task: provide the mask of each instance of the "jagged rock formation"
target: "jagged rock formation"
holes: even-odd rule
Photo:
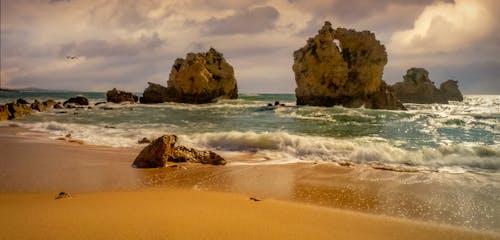
[[[166,166],[167,162],[191,162],[216,165],[223,165],[227,162],[220,156],[212,151],[203,151],[185,147],[183,146],[175,146],[177,139],[177,135],[165,135],[152,142],[141,151],[134,161],[132,165],[138,168],[154,168]]]
[[[387,61],[387,55],[384,46],[376,39],[374,34],[368,31],[359,32],[342,28],[333,29],[330,22],[325,22],[324,26],[320,29],[315,37],[309,39],[304,47],[294,52],[294,62],[293,69],[297,86],[296,90],[297,104],[302,105],[328,106],[341,105],[348,107],[362,107],[388,109],[405,109],[382,79],[383,69]],[[340,47],[333,41],[338,40]]]
[[[138,97],[129,92],[122,91],[118,90],[115,88],[111,89],[113,90],[107,91],[106,96],[107,98],[107,102],[120,103],[125,102],[129,102],[134,103],[138,101]]]
[[[227,62],[221,53],[212,48],[207,53],[188,53],[186,59],[178,58],[172,67],[167,84],[167,88],[157,84],[149,84],[141,99],[141,103],[152,103],[169,101],[178,102],[199,104],[212,102],[220,98],[230,99],[234,99],[238,97],[236,80],[235,80],[233,67]]]
[[[42,112],[55,107],[56,105],[61,103],[52,100],[47,100],[43,102],[39,102],[38,100],[34,100],[32,104],[23,99],[18,99],[14,104],[14,102],[3,105],[0,105],[0,120],[11,120],[29,115],[35,110],[36,111]]]
[[[89,105],[89,102],[87,98],[81,96],[77,96],[69,99],[63,103],[64,108],[65,107],[68,107],[69,104],[84,105]]]
[[[449,101],[463,101],[463,96],[458,87],[458,81],[454,80],[447,80],[441,84],[439,90],[442,95]]]
[[[403,76],[404,80],[393,85],[393,88],[396,95],[402,102],[426,104],[435,103],[447,104],[449,100],[458,101],[462,101],[463,97],[458,88],[458,82],[453,80],[449,80],[441,85],[440,89],[437,89],[433,81],[429,80],[429,74],[427,70],[423,68],[412,68],[407,70],[406,76]]]

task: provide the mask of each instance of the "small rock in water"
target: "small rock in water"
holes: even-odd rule
[[[56,201],[57,199],[61,199],[65,198],[68,199],[72,198],[71,194],[70,194],[66,192],[61,192],[55,197]]]
[[[71,138],[71,134],[68,134],[64,136],[67,138]]]
[[[253,201],[257,201],[255,202],[260,201],[262,200],[255,197],[250,197],[249,199]]]

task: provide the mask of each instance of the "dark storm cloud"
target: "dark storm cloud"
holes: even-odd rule
[[[72,55],[83,56],[90,58],[97,57],[106,57],[125,56],[136,55],[144,51],[152,50],[161,47],[164,43],[164,41],[160,39],[158,33],[154,32],[151,37],[147,37],[143,36],[136,42],[132,42],[132,43],[120,41],[115,42],[103,40],[88,40],[78,43],[71,43],[63,44],[60,48],[59,55],[62,56]]]
[[[207,27],[206,33],[213,35],[225,35],[242,33],[247,34],[256,33],[275,28],[275,23],[278,19],[280,15],[277,9],[273,7],[269,6],[260,7],[238,11],[235,15],[219,19],[213,17],[204,23]]]

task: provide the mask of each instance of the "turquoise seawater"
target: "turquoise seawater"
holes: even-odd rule
[[[295,105],[295,96],[291,94],[241,94],[238,100],[222,100],[216,103],[196,105],[173,103],[151,104],[106,104],[97,106],[93,104],[106,100],[104,93],[46,92],[0,92],[0,103],[6,103],[21,98],[30,101],[52,99],[63,101],[75,95],[81,95],[89,98],[91,108],[55,110],[35,114],[13,122],[30,129],[48,132],[55,138],[68,134],[89,144],[119,147],[138,147],[137,141],[143,137],[154,138],[166,134],[178,134],[182,144],[226,152],[244,153],[249,152],[261,157],[258,164],[269,164],[308,161],[325,161],[329,162],[380,165],[397,170],[459,172],[473,171],[480,172],[497,172],[500,168],[500,95],[483,95],[465,96],[465,101],[446,104],[405,104],[409,111],[374,110],[361,108],[353,109],[338,107],[327,108]],[[279,107],[266,107],[276,101],[286,105]]]

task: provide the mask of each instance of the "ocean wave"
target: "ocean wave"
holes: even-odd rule
[[[366,137],[351,139],[343,139],[295,135],[284,132],[244,132],[233,131],[229,132],[195,134],[190,136],[183,136],[184,141],[189,144],[227,151],[243,151],[258,152],[269,155],[269,159],[284,162],[288,162],[319,161],[342,163],[367,164],[396,168],[403,168],[433,171],[440,171],[440,169],[452,169],[483,170],[496,171],[500,169],[500,145],[483,146],[479,145],[461,145],[441,146],[437,148],[424,147],[417,150],[409,150],[398,147],[384,139],[371,137]]]

